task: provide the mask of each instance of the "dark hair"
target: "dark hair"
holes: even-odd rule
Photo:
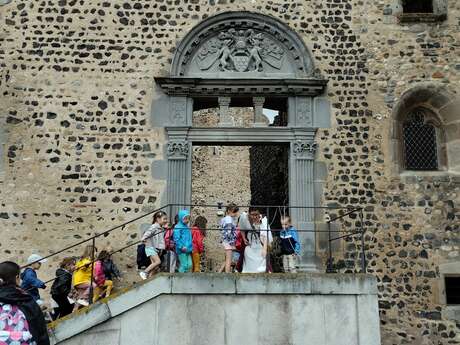
[[[226,209],[226,213],[232,212],[233,213],[237,212],[239,211],[239,207],[234,203],[231,203],[227,205]]]
[[[194,223],[194,226],[196,226],[200,229],[204,236],[205,234],[206,236],[206,227],[208,222],[206,218],[203,216],[197,216]]]
[[[106,250],[101,250],[99,254],[98,255],[97,259],[101,261],[108,259],[110,257],[110,253]]]
[[[0,264],[0,286],[12,285],[16,285],[16,279],[18,275],[19,277],[20,271],[20,266],[13,262],[9,261],[5,261],[1,263]]]
[[[205,217],[200,215],[201,216],[197,216],[195,220],[194,225],[202,229],[203,230],[206,226],[208,222],[206,218]]]
[[[260,209],[256,207],[251,206],[248,211],[249,213],[254,212],[262,213]]]
[[[63,259],[59,265],[60,268],[65,268],[69,266],[71,264],[75,263],[75,258],[71,257],[67,257]]]
[[[167,215],[166,214],[164,211],[159,211],[155,213],[154,212],[153,219],[153,223],[157,223],[155,222],[160,218]]]

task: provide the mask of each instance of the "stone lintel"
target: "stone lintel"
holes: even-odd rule
[[[268,96],[272,95],[281,96],[318,96],[324,93],[328,80],[311,78],[301,79],[267,79],[263,78],[257,79],[213,79],[182,77],[155,77],[155,81],[163,90],[167,95],[184,96],[207,96],[211,95],[216,96],[234,95],[239,97],[244,96]]]
[[[285,127],[270,127],[250,128],[220,127],[218,128],[190,128],[188,131],[188,139],[195,144],[217,144],[221,145],[230,144],[261,143],[265,143],[269,142],[274,143],[289,143],[299,139],[312,141],[315,134],[315,129],[301,129]]]

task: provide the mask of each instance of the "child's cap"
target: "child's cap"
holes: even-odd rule
[[[38,262],[42,264],[46,262],[48,260],[44,259],[43,258],[43,257],[37,254],[33,254],[29,256],[27,260],[27,264],[29,265],[33,263]]]

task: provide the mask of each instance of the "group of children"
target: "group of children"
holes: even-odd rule
[[[139,273],[142,279],[146,279],[160,270],[162,262],[164,261],[163,270],[171,273],[177,271],[182,273],[187,272],[200,272],[200,267],[201,255],[204,249],[204,244],[205,230],[207,221],[204,217],[200,216],[196,219],[193,227],[189,227],[191,219],[190,214],[187,210],[181,210],[175,218],[175,224],[171,227],[167,227],[168,221],[167,214],[162,211],[156,212],[153,216],[153,224],[148,228],[143,230],[141,239],[142,243],[138,248],[138,268],[143,269]],[[145,264],[142,258],[144,254],[149,259]]]
[[[168,272],[200,272],[201,256],[204,250],[204,240],[206,233],[207,219],[201,216],[197,217],[193,226],[190,226],[191,220],[189,211],[181,209],[175,219],[175,225],[169,227],[167,214],[161,210],[153,215],[152,225],[142,231],[141,244],[138,248],[138,265],[141,269],[139,273],[142,279],[147,279],[160,270]],[[51,287],[51,296],[57,306],[54,311],[54,318],[66,316],[81,307],[89,304],[91,296],[93,302],[110,295],[113,288],[113,280],[121,277],[120,272],[112,260],[110,247],[99,252],[91,245],[87,245],[80,258],[67,257],[62,260],[56,272],[56,277]],[[270,268],[264,259],[273,238],[265,234],[270,232],[269,228],[262,230],[263,219],[260,213],[250,213],[247,229],[243,229],[240,221],[239,210],[233,203],[227,207],[225,216],[221,220],[220,226],[225,259],[221,271],[228,272],[236,271],[243,272],[251,272],[242,268],[251,266],[249,261],[254,259],[254,248],[260,248],[256,258],[260,257],[262,268],[253,272],[271,272]],[[283,264],[285,272],[296,272],[297,260],[300,253],[300,243],[296,229],[292,226],[290,216],[284,216],[281,220],[283,230],[280,233],[281,252],[283,256]],[[29,293],[38,304],[42,306],[39,290],[47,287],[37,276],[37,272],[45,261],[41,256],[34,254],[27,259],[28,266],[21,274],[21,288]],[[139,253],[145,257],[144,264],[139,264]],[[240,269],[236,264],[240,260]]]
[[[207,221],[204,217],[198,215],[192,228],[190,225],[191,219],[189,211],[181,210],[175,218],[175,225],[169,228],[167,214],[161,210],[153,215],[153,224],[149,228],[144,228],[141,235],[142,243],[138,248],[138,262],[139,274],[143,280],[151,277],[154,273],[162,270],[168,272],[200,272],[200,262],[204,247],[203,243]],[[262,217],[259,210],[250,211],[251,221],[247,221],[244,229],[241,225],[240,218],[249,216],[245,213],[239,216],[239,208],[231,203],[227,208],[225,214],[220,223],[222,245],[225,253],[225,262],[220,271],[225,272],[239,271],[244,273],[271,272],[270,264],[266,261],[266,257],[273,240],[266,217]],[[300,243],[297,230],[293,227],[290,216],[281,217],[282,230],[279,235],[284,272],[296,272],[300,250]]]
[[[108,297],[111,293],[113,286],[113,280],[121,278],[120,272],[111,257],[110,248],[99,251],[94,247],[88,244],[79,260],[72,257],[67,257],[62,260],[56,272],[56,276],[51,287],[51,297],[55,303],[55,307],[52,314],[53,319],[68,315],[82,306],[88,306],[91,293],[92,292],[93,303],[102,297]],[[27,259],[28,266],[21,274],[21,288],[33,297],[39,306],[44,304],[40,296],[39,289],[45,289],[46,285],[37,276],[37,272],[46,260],[37,254],[33,254]]]

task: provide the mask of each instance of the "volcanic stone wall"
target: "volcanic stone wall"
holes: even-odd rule
[[[159,91],[155,88],[153,76],[167,76],[176,45],[194,25],[213,14],[229,10],[249,10],[273,16],[283,21],[300,35],[310,49],[318,67],[329,81],[327,95],[333,103],[333,128],[318,132],[318,159],[327,164],[328,177],[323,196],[326,205],[359,206],[364,208],[368,270],[379,278],[383,344],[459,344],[460,338],[459,325],[446,317],[440,299],[440,264],[459,262],[459,213],[460,191],[458,174],[450,171],[432,174],[400,174],[391,169],[395,164],[391,149],[392,110],[405,90],[423,83],[442,85],[454,95],[459,93],[459,1],[449,0],[447,21],[399,25],[391,13],[397,0],[274,0],[260,1],[222,0],[135,0],[131,1],[73,0],[11,0],[0,7],[0,104],[2,152],[0,168],[1,218],[0,259],[23,261],[33,251],[47,254],[160,206],[166,182],[154,168],[156,160],[163,160],[164,134],[161,129],[152,129],[149,113]],[[98,246],[120,247],[136,240],[139,223],[134,223],[116,234],[98,240]],[[349,241],[341,269],[353,271],[359,261],[360,243]],[[134,265],[133,251],[127,251],[114,256],[124,272],[131,272]],[[43,267],[42,278],[51,277],[60,255]],[[360,225],[357,219],[344,220],[343,227],[352,229]],[[69,253],[81,253],[81,246]]]

